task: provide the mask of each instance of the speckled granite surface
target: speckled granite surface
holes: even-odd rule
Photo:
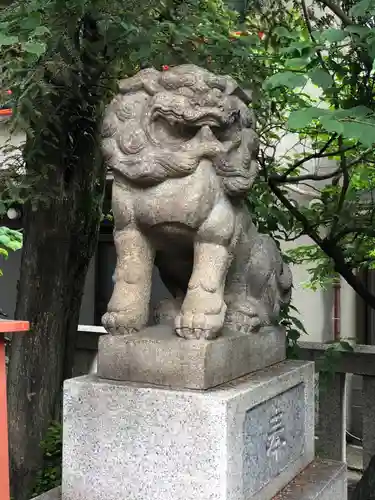
[[[342,463],[327,461],[315,461],[311,464],[292,481],[281,492],[274,496],[272,500],[347,500],[346,477],[346,466]],[[34,500],[62,500],[60,488],[56,488]]]
[[[174,390],[159,386],[103,380],[94,376],[86,376],[66,381],[64,393],[64,431],[63,500],[269,500],[314,459],[314,421],[313,364],[300,361],[287,361],[208,391]]]

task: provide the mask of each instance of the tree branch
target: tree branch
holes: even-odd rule
[[[367,288],[353,272],[347,263],[341,249],[330,240],[325,238],[321,238],[317,232],[314,229],[308,220],[288,198],[284,194],[280,188],[276,185],[275,181],[269,180],[268,184],[271,190],[288,210],[301,224],[304,230],[305,234],[309,236],[334,263],[335,271],[339,273],[362,299],[373,309],[375,309],[375,295],[371,294]]]
[[[347,164],[344,154],[347,151],[355,148],[355,146],[349,146],[333,152],[320,154],[321,149],[318,153],[312,154],[298,161],[283,174],[274,173],[269,176],[269,179],[283,184],[296,184],[305,181],[318,181],[330,179],[338,176],[342,174],[346,175],[344,171],[348,172],[350,168],[361,162],[370,151],[371,150],[367,150],[361,155]],[[340,167],[339,167],[330,173],[320,175],[316,174],[306,174],[299,176],[287,177],[287,173],[294,170],[303,164],[303,163],[312,159],[317,159],[340,155],[341,157]],[[349,178],[345,177],[345,182],[348,182]]]
[[[344,153],[340,151],[340,165],[339,170],[341,171],[343,179],[343,183],[342,185],[336,212],[334,215],[333,220],[329,234],[330,234],[330,238],[334,234],[340,219],[340,215],[345,202],[346,195],[349,187],[350,181],[349,174],[349,170],[346,157]],[[333,180],[333,185],[338,184],[340,179],[340,175],[338,175],[336,179]],[[343,142],[342,136],[338,138],[340,148],[342,148]]]
[[[348,16],[334,0],[320,0],[323,4],[335,14],[342,22],[345,26],[351,25],[355,24],[353,20]]]
[[[361,233],[367,236],[372,238],[375,237],[375,227],[374,229],[368,226],[358,227],[353,226],[349,226],[335,234],[331,239],[332,242],[336,244],[339,241],[344,237],[352,233],[356,233],[359,234]]]
[[[340,173],[340,169],[336,169],[336,170],[330,173],[324,174],[323,175],[309,174],[299,176],[295,176],[286,178],[282,175],[276,174],[272,174],[269,179],[276,182],[284,184],[295,184],[299,183],[303,181],[318,181],[330,179],[336,176]]]
[[[338,155],[340,151],[328,153],[324,153],[327,149],[336,138],[336,134],[333,134],[323,147],[317,152],[311,154],[301,159],[296,162],[285,171],[282,176],[286,178],[290,174],[299,167],[308,161],[315,159]]]

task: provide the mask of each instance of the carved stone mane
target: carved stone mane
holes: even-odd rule
[[[194,172],[203,157],[213,158],[217,175],[222,178],[225,191],[233,195],[247,192],[251,186],[257,173],[257,165],[254,155],[257,150],[257,137],[252,128],[255,124],[254,115],[248,107],[249,99],[231,77],[214,75],[206,70],[192,65],[183,65],[161,73],[154,69],[143,70],[133,77],[120,82],[119,86],[120,92],[107,109],[103,125],[103,150],[110,167],[135,183],[149,186],[170,178],[186,176]],[[205,126],[210,127],[211,134],[203,130],[199,137],[195,134]]]

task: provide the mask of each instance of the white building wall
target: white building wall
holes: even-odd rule
[[[302,336],[302,340],[321,342],[330,341],[333,337],[332,319],[333,303],[333,292],[331,286],[326,290],[312,290],[305,286],[309,279],[309,274],[305,265],[293,265],[292,270],[294,285],[292,297],[292,304],[299,310],[299,318],[305,327],[307,334]],[[301,237],[295,242],[283,244],[283,250],[294,248],[299,245],[304,245],[311,244],[311,240],[307,237]]]

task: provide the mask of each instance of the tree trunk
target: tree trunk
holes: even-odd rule
[[[9,428],[11,467],[11,489],[14,500],[29,500],[37,471],[41,469],[42,455],[40,444],[59,404],[63,380],[71,375],[80,307],[87,270],[97,242],[105,177],[105,170],[99,152],[97,134],[84,134],[85,122],[78,128],[80,136],[75,151],[76,165],[69,165],[69,177],[61,159],[57,157],[48,179],[44,180],[46,190],[56,189],[60,195],[53,197],[48,205],[40,203],[35,211],[30,204],[25,206],[24,228],[25,234],[16,310],[16,318],[31,321],[30,333],[14,336],[11,343],[8,379]]]
[[[40,113],[31,119],[28,109],[27,116],[30,122],[24,153],[27,174],[34,176],[36,198],[25,205],[24,229],[25,234],[15,317],[30,321],[32,331],[22,336],[14,336],[11,343],[8,382],[9,428],[11,469],[11,488],[13,500],[29,500],[38,470],[42,468],[42,452],[40,445],[52,420],[59,410],[63,379],[71,377],[81,301],[88,267],[95,250],[100,222],[105,180],[105,166],[100,152],[99,129],[102,106],[110,96],[111,66],[107,53],[106,41],[102,38],[97,21],[91,14],[87,13],[82,16],[72,39],[75,54],[79,54],[79,61],[72,59],[68,49],[60,54],[63,59],[68,53],[63,72],[44,70],[44,79],[55,90],[46,96],[46,106],[39,102]]]

